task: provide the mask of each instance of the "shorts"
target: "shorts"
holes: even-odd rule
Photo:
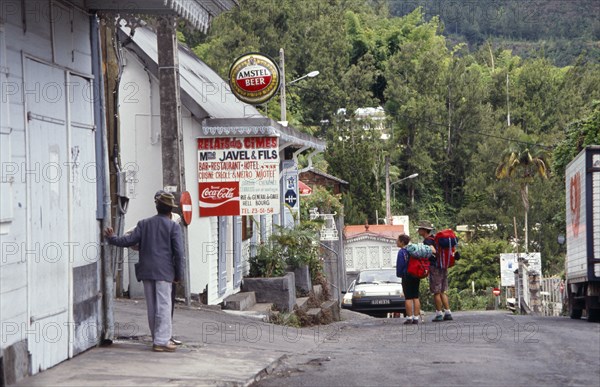
[[[443,293],[447,291],[448,287],[448,282],[447,269],[444,269],[432,266],[430,269],[430,275],[429,279],[430,283],[430,291],[435,294]]]
[[[402,284],[405,297],[406,300],[417,299],[419,298],[419,293],[420,279],[407,274],[402,277]]]

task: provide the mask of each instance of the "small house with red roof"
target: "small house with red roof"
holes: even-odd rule
[[[346,268],[347,272],[356,272],[363,269],[395,267],[398,248],[396,245],[396,241],[399,235],[406,232],[403,225],[349,225],[344,228],[345,244],[345,249],[344,253],[346,262]]]

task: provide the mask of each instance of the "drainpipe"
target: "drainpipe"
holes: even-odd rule
[[[110,177],[109,170],[107,129],[105,120],[104,81],[100,48],[99,22],[96,15],[91,15],[90,20],[92,67],[92,71],[96,85],[94,99],[94,121],[96,125],[95,136],[97,191],[97,218],[101,225],[101,233],[107,227],[111,226],[111,202],[109,181]],[[98,332],[102,342],[111,343],[114,337],[113,293],[114,287],[111,256],[105,243],[101,243],[101,292],[100,296],[102,300],[102,332]]]

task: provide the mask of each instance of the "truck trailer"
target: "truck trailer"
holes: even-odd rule
[[[589,321],[600,321],[600,146],[595,145],[584,148],[568,165],[565,173],[566,193],[566,235],[567,249],[565,266],[568,295],[569,313],[571,318],[576,319],[581,318],[585,309]]]

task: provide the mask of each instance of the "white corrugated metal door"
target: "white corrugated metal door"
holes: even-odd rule
[[[26,58],[25,91],[27,108],[28,148],[28,175],[26,176],[29,194],[29,252],[28,256],[29,278],[29,306],[30,326],[28,332],[28,344],[31,355],[31,370],[34,374],[68,358],[69,354],[69,283],[70,279],[69,250],[69,188],[68,184],[69,178],[66,167],[68,163],[68,141],[65,90],[65,72],[57,68]]]

